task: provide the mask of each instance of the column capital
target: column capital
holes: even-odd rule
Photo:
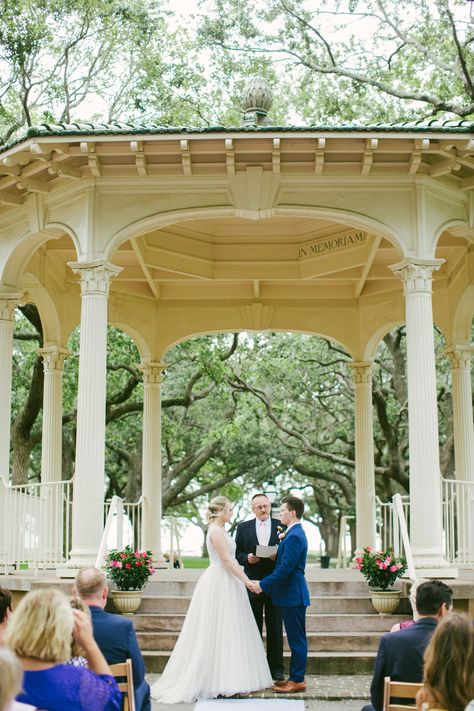
[[[445,350],[445,353],[450,360],[452,370],[466,370],[470,371],[471,359],[474,352],[474,347],[458,345],[459,346],[453,346]]]
[[[432,281],[433,273],[439,269],[445,261],[444,259],[434,259],[430,260],[426,259],[410,258],[406,258],[400,262],[389,267],[392,271],[403,280],[405,294],[412,293],[432,293]]]
[[[143,375],[143,381],[145,385],[156,384],[160,384],[162,381],[162,374],[164,370],[168,367],[166,363],[149,361],[144,361],[137,367],[142,371]]]
[[[43,363],[44,373],[58,372],[62,372],[64,367],[64,361],[69,356],[73,354],[71,350],[57,346],[49,346],[37,350],[37,352],[43,359]]]
[[[371,381],[375,366],[373,361],[363,361],[359,362],[350,362],[346,364],[352,369],[353,373],[354,383],[357,384],[367,384],[371,383]]]
[[[0,292],[0,321],[12,321],[14,312],[16,308],[20,302],[23,294],[19,292]]]
[[[108,295],[110,283],[111,279],[116,276],[122,271],[122,267],[119,267],[105,260],[98,259],[87,262],[68,262],[68,265],[74,273],[79,274],[81,287],[81,295],[89,294],[104,295]]]

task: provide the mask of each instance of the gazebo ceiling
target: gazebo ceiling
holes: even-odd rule
[[[330,220],[287,217],[273,217],[259,222],[239,218],[203,219],[183,222],[143,234],[122,243],[113,257],[113,263],[124,268],[112,282],[111,293],[127,293],[164,301],[203,299],[322,299],[350,299],[399,289],[399,280],[388,267],[399,260],[399,254],[393,245],[384,238]],[[40,249],[49,273],[62,282],[75,282],[77,278],[66,264],[77,259],[71,238],[65,236],[47,243]],[[434,276],[435,288],[445,285],[469,246],[466,239],[446,233],[440,237],[436,254],[447,261]]]

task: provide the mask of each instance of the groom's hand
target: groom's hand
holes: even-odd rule
[[[255,594],[261,594],[263,591],[258,581],[253,581],[252,590]]]
[[[254,564],[260,562],[260,558],[252,554],[248,554],[248,561],[250,564]]]

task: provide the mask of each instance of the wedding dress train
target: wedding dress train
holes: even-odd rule
[[[215,523],[208,529],[207,544],[211,563],[198,580],[182,630],[162,676],[153,686],[151,693],[152,698],[162,703],[191,702],[199,698],[213,698],[219,695],[227,696],[256,690],[271,686],[272,680],[263,645],[250,605],[245,585],[225,568],[212,544],[210,533]],[[235,542],[226,533],[231,556],[235,556]]]

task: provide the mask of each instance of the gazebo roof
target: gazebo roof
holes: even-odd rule
[[[291,125],[225,126],[221,125],[207,126],[167,126],[156,124],[135,124],[123,122],[105,123],[76,122],[70,123],[44,123],[29,127],[26,132],[0,148],[1,153],[26,140],[32,138],[62,136],[147,135],[158,134],[193,134],[238,133],[347,133],[465,133],[474,132],[474,121],[466,120],[443,120],[432,119],[397,122],[381,122],[373,124],[325,124]]]

